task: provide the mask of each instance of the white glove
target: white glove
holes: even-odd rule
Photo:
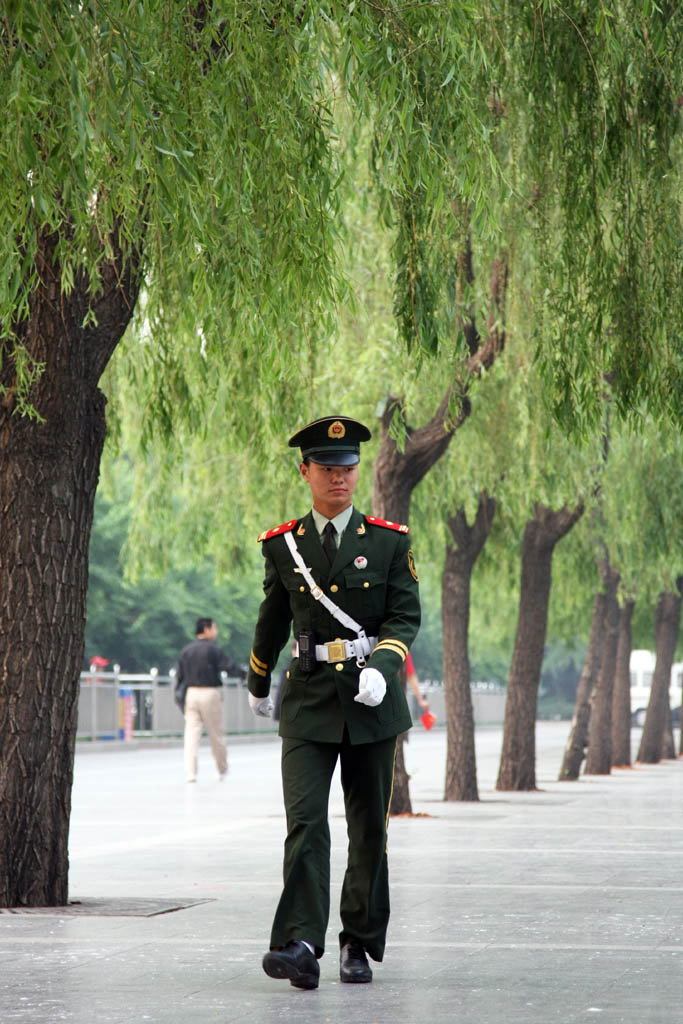
[[[382,701],[386,692],[386,682],[383,676],[379,670],[372,668],[365,668],[360,672],[359,683],[359,692],[354,698],[355,701],[371,707],[377,707]]]
[[[249,693],[248,698],[249,706],[253,714],[257,717],[263,717],[268,718],[272,717],[273,706],[273,702],[270,696],[262,698],[257,697]]]

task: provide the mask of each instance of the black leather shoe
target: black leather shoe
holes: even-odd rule
[[[289,941],[281,950],[271,950],[264,955],[262,963],[265,973],[270,977],[278,979],[289,979],[292,986],[304,989],[313,989],[318,987],[320,970],[318,962],[315,956],[301,940]]]
[[[363,946],[359,943],[351,941],[341,946],[340,963],[340,978],[343,983],[367,983],[372,981],[372,971],[369,965]]]

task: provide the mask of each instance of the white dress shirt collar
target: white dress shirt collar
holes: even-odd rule
[[[318,532],[321,537],[325,527],[328,522],[332,522],[337,532],[337,544],[338,546],[344,531],[348,525],[353,512],[353,505],[350,506],[337,515],[333,519],[329,520],[314,508],[312,510],[313,518]]]

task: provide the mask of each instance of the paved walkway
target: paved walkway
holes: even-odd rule
[[[391,821],[390,856],[393,902],[387,956],[369,987],[339,984],[336,907],[346,850],[341,793],[336,782],[331,803],[333,846],[333,911],[319,989],[310,993],[267,978],[260,966],[279,889],[283,824],[279,776],[279,740],[270,738],[231,743],[229,779],[219,784],[206,746],[202,748],[198,784],[184,783],[181,747],[78,748],[73,799],[70,896],[83,902],[67,913],[0,914],[0,1022],[30,1024],[232,1024],[282,1022],[293,1024],[581,1024],[668,1024],[679,1019],[683,968],[683,760],[566,783],[556,783],[568,723],[538,724],[538,794],[503,794],[493,791],[502,735],[498,728],[477,734],[480,804],[443,804],[442,797],[446,740],[443,731],[414,730],[406,751],[414,810],[423,816]]]

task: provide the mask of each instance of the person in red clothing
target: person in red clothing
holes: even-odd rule
[[[418,704],[423,713],[429,711],[429,703],[422,695],[419,686],[419,682],[410,651],[406,657],[405,665],[406,667],[406,681],[413,691]]]

